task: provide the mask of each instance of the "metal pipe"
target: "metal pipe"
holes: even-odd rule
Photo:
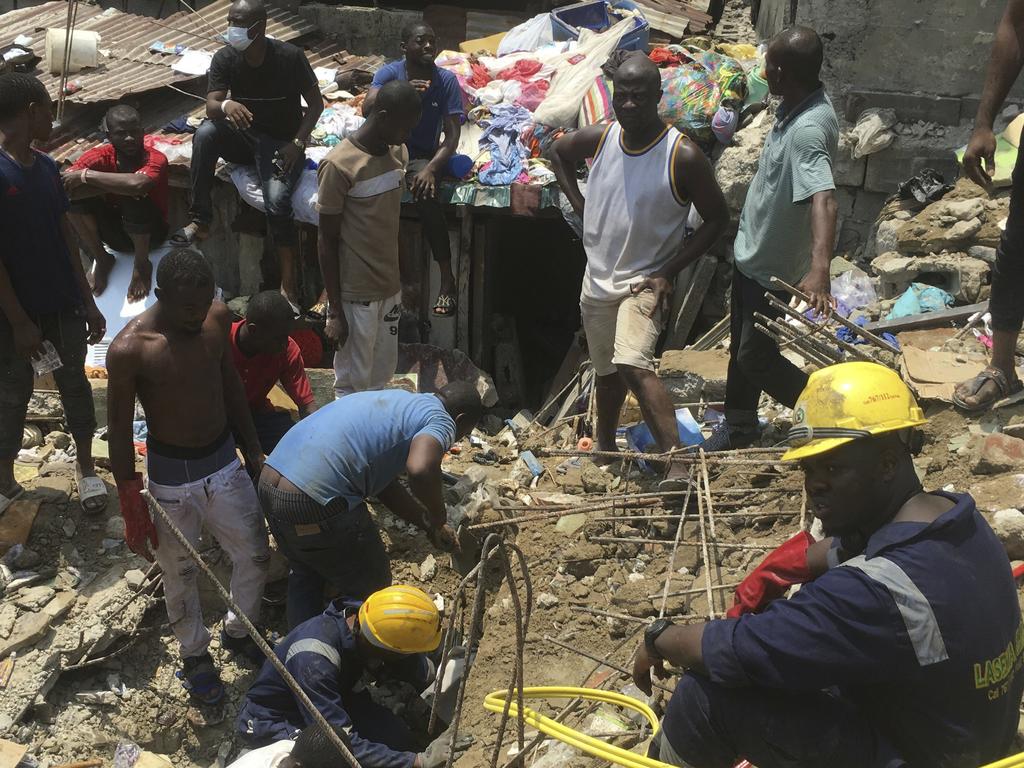
[[[817,332],[826,330],[826,326],[822,324],[817,324],[776,297],[771,292],[766,292],[765,296],[771,305]],[[878,362],[851,344],[831,335],[829,341],[837,344],[846,352],[863,361],[870,362]]]
[[[899,355],[901,351],[878,336],[837,313],[832,313],[831,317],[852,331],[873,343],[877,346],[886,351]],[[772,276],[769,282],[779,286],[798,298],[810,303],[810,297],[799,289],[790,285],[777,277]]]
[[[807,349],[794,344],[792,339],[771,330],[760,323],[755,323],[755,330],[764,334],[774,341],[781,348],[791,346],[811,364],[820,367],[827,367],[832,364],[811,351]]]

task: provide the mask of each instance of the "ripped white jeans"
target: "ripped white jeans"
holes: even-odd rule
[[[148,489],[191,544],[197,545],[204,524],[228,555],[233,565],[230,586],[230,594],[240,608],[253,623],[258,623],[269,558],[269,548],[264,521],[255,487],[238,459],[201,480],[178,486],[166,486],[148,481]],[[210,641],[210,635],[203,621],[197,580],[198,568],[160,517],[154,518],[159,544],[154,554],[163,571],[165,599],[170,626],[180,644],[183,658],[203,655]],[[239,638],[246,634],[245,626],[233,612],[229,611],[223,624],[228,635]]]

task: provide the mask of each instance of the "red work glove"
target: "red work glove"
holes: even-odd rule
[[[744,579],[735,590],[735,605],[727,611],[727,618],[737,618],[746,613],[757,613],[764,609],[768,603],[783,596],[790,586],[806,583],[813,578],[807,563],[807,550],[815,541],[807,532],[801,532],[793,537],[770,553],[753,572]]]
[[[137,473],[129,480],[117,482],[121,513],[125,523],[125,536],[129,549],[151,562],[155,559],[149,547],[151,543],[153,551],[158,548],[157,532],[148,511],[147,505],[141,494],[143,483],[141,474]]]

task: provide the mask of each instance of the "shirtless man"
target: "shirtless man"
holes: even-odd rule
[[[109,380],[108,398],[110,455],[130,549],[151,561],[155,558],[163,570],[168,619],[181,647],[184,682],[194,700],[206,705],[219,703],[225,691],[208,651],[210,635],[203,622],[194,564],[161,519],[152,520],[142,496],[143,477],[135,471],[132,426],[136,395],[144,408],[148,425],[147,468],[149,491],[190,541],[196,543],[204,526],[214,535],[233,562],[231,595],[252,622],[258,621],[269,556],[268,544],[255,487],[246,470],[258,477],[264,460],[240,379],[233,365],[229,337],[231,314],[223,304],[214,302],[214,277],[201,253],[179,248],[166,255],[157,269],[156,304],[127,325],[110,346],[107,357]],[[221,635],[222,646],[228,651],[254,659],[262,657],[238,616],[228,611]],[[234,433],[240,441],[246,467],[237,459]]]

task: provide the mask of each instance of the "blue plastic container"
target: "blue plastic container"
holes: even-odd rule
[[[609,15],[606,0],[590,0],[553,10],[550,14],[554,41],[578,40],[581,29],[586,28],[595,31],[603,31],[612,25],[613,20]],[[641,16],[635,19],[634,28],[622,37],[618,49],[647,51],[650,30],[647,20]],[[612,4],[614,8],[620,8],[626,10],[636,10],[637,6],[630,0],[620,0]]]
[[[675,412],[680,441],[683,446],[692,447],[703,443],[704,439],[699,426],[688,409],[682,408]],[[651,432],[645,422],[641,422],[625,429],[625,434],[628,448],[632,451],[642,453],[658,450]],[[650,469],[646,462],[642,460],[637,463],[646,471]]]

